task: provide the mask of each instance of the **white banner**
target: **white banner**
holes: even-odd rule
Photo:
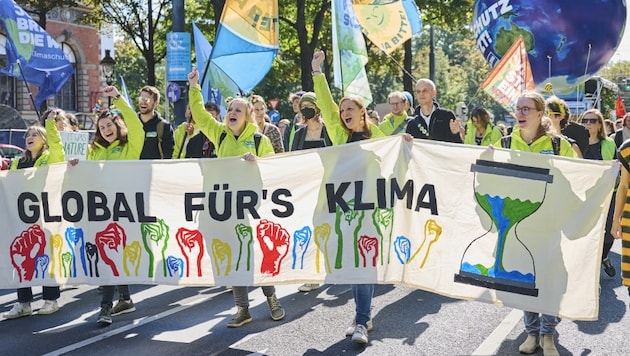
[[[604,226],[618,163],[582,160],[421,140],[406,143],[398,136],[333,147],[285,154],[247,162],[240,159],[129,161],[83,161],[73,168],[64,163],[39,168],[0,172],[0,224],[4,235],[0,248],[0,259],[6,266],[0,270],[0,287],[7,288],[38,285],[91,284],[259,285],[308,282],[340,284],[361,283],[404,284],[456,298],[471,299],[575,319],[597,319],[599,272]]]

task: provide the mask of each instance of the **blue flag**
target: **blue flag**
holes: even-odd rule
[[[74,74],[74,70],[58,43],[28,15],[25,11],[12,0],[0,0],[0,14],[7,38],[6,44],[7,66],[0,70],[4,73],[40,87],[34,100],[35,107],[39,108],[46,99],[56,94]]]
[[[219,105],[222,109],[222,115],[225,114],[225,105],[222,101],[222,96],[232,97],[236,96],[240,91],[237,85],[214,63],[210,61],[212,46],[193,21],[193,33],[196,56],[196,64],[198,69],[201,74],[203,81],[200,85],[203,98],[205,102],[211,101]]]
[[[133,104],[132,100],[124,79],[123,76],[120,76],[121,89],[122,93],[121,93],[127,100],[131,108],[135,110]]]

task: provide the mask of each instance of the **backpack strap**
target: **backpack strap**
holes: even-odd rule
[[[164,130],[165,123],[163,120],[159,120],[157,124],[158,147],[159,152],[162,159],[164,159],[164,156],[162,146],[162,142]]]
[[[258,156],[258,151],[260,144],[263,135],[257,132],[255,133],[254,134],[254,139],[256,156]],[[219,144],[217,145],[216,150],[217,151],[227,135],[226,131],[223,131],[220,136],[219,140]]]
[[[557,135],[554,135],[552,138],[552,144],[554,155],[559,155],[560,153],[561,137]]]
[[[509,135],[501,138],[501,147],[509,149],[511,146],[511,139],[512,139],[511,135]]]
[[[398,125],[392,133],[391,135],[395,135],[402,131],[406,129],[407,125],[413,118],[414,117],[407,117]]]

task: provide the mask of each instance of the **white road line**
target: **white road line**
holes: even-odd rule
[[[179,302],[180,306],[174,308],[158,314],[134,320],[131,324],[120,327],[99,335],[81,341],[50,352],[43,356],[52,356],[61,355],[89,345],[126,332],[133,329],[182,311],[194,306],[212,299],[217,295],[225,291],[221,289],[218,293],[214,293],[203,297],[192,297],[184,299]]]
[[[521,310],[514,309],[509,313],[497,327],[472,354],[473,356],[490,355],[494,355],[507,336],[521,320],[523,313]]]

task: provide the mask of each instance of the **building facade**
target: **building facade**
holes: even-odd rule
[[[75,114],[79,120],[82,127],[88,129],[92,129],[92,109],[100,98],[100,91],[105,82],[100,70],[101,50],[101,37],[96,28],[88,25],[78,24],[78,20],[85,10],[69,8],[58,8],[47,13],[46,31],[62,48],[66,56],[74,67],[75,73],[58,94],[47,100],[47,107],[56,107]],[[0,73],[0,103],[15,108],[27,122],[37,122],[37,114],[29,96],[27,88],[24,82]],[[4,67],[6,63],[6,52],[5,48],[6,38],[4,34],[0,34],[0,65]],[[30,85],[33,98],[37,92],[37,87]]]

